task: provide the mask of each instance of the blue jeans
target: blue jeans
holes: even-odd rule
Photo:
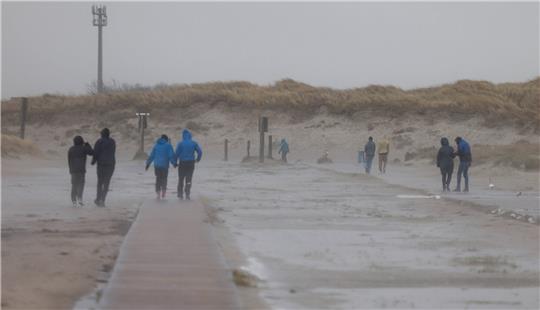
[[[369,174],[371,170],[372,163],[374,156],[366,156],[365,159],[365,169],[366,173],[368,173]]]
[[[464,191],[469,191],[469,185],[468,170],[471,163],[467,161],[465,161],[459,163],[458,173],[457,178],[457,182],[456,191],[460,191],[461,189],[461,177],[463,174],[463,177],[465,181],[465,186]]]

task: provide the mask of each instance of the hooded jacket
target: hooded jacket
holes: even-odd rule
[[[178,143],[175,152],[176,156],[179,161],[192,161],[196,160],[198,163],[201,159],[202,155],[202,151],[197,142],[192,140],[192,136],[189,130],[184,129],[182,134],[183,140]],[[195,153],[197,153],[197,158],[195,158]]]
[[[281,153],[285,154],[289,153],[289,146],[285,139],[282,139],[281,141],[280,148],[278,152],[278,154],[282,154]]]
[[[176,156],[173,150],[172,146],[166,139],[161,138],[156,141],[156,143],[153,148],[149,157],[146,162],[146,165],[150,165],[153,161],[155,167],[160,168],[169,168],[169,163],[176,166]]]
[[[459,158],[460,162],[471,162],[472,160],[472,156],[470,147],[468,143],[462,137],[459,142],[457,144],[457,150],[456,155],[460,157]]]
[[[115,153],[116,145],[114,139],[110,138],[110,134],[108,129],[104,129],[101,133],[101,138],[96,141],[94,148],[94,156],[92,160],[92,164],[95,164],[97,162],[98,165],[115,165]]]
[[[437,157],[437,167],[441,168],[443,170],[452,170],[453,168],[453,160],[455,156],[454,151],[454,150],[449,144],[449,142],[447,138],[443,137],[440,142],[441,143],[441,147],[438,152]]]
[[[91,146],[87,143],[84,143],[82,136],[76,136],[73,141],[74,141],[74,145],[69,149],[68,154],[68,160],[69,170],[71,174],[78,173],[86,173],[86,160],[88,155],[93,155],[93,151]]]

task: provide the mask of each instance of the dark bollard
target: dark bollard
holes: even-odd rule
[[[225,139],[224,144],[224,161],[228,161],[228,139]]]

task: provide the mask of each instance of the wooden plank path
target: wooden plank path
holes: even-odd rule
[[[212,235],[204,205],[196,201],[179,201],[171,197],[168,201],[149,200],[144,203],[122,246],[111,277],[101,297],[99,307],[101,309],[240,309],[239,302],[231,273],[228,269]]]

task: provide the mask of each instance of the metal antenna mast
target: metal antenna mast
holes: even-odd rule
[[[93,22],[93,26],[98,26],[98,70],[97,85],[97,89],[98,93],[103,92],[102,66],[102,27],[107,26],[107,19],[106,6],[98,5],[100,6],[92,5]]]

